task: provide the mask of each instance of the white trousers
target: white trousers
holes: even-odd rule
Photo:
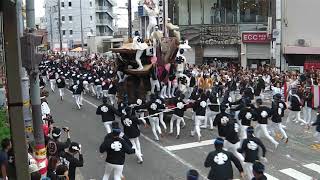
[[[233,153],[243,165],[244,158],[243,155],[238,152],[237,149],[241,148],[240,147],[240,142],[238,142],[234,144],[233,144],[227,140],[225,140],[224,143],[224,148],[228,150],[228,151]]]
[[[130,141],[132,143],[133,147],[134,150],[135,148],[135,153],[139,161],[143,161],[142,156],[141,148],[140,144],[139,137],[135,137],[137,138],[131,138]]]
[[[156,140],[160,140],[159,139],[157,132],[157,130],[159,134],[162,134],[161,129],[159,123],[159,117],[150,117],[149,119],[153,134],[154,134]]]
[[[166,132],[167,128],[167,127],[163,119],[164,119],[164,114],[162,111],[159,115],[160,124],[162,125]]]
[[[81,99],[82,99],[80,94],[75,94],[74,96],[76,104],[80,110],[82,103]]]
[[[111,133],[112,130],[111,129],[112,121],[106,121],[108,122],[104,122],[104,125],[108,134]]]
[[[57,80],[53,79],[50,79],[50,87],[53,92],[55,89],[55,81]]]
[[[305,120],[308,125],[311,125],[312,119],[312,108],[306,106],[303,108],[303,112],[304,118]]]
[[[167,98],[166,89],[167,91],[167,87],[168,86],[164,85],[161,90],[161,94],[160,92],[162,98]]]
[[[116,102],[116,95],[114,94],[108,94],[107,96],[109,100],[109,102],[112,104],[110,105],[114,105]]]
[[[301,117],[301,111],[292,111],[290,110],[288,115],[286,123],[290,123],[288,122],[293,119],[293,121],[297,121],[302,123],[307,124],[306,121],[304,121]]]
[[[240,139],[247,139],[247,128],[250,126],[241,125],[241,128]]]
[[[96,95],[95,88],[95,86],[92,82],[89,86],[90,88],[90,92],[91,90],[92,95]]]
[[[202,137],[201,136],[201,131],[200,126],[202,121],[205,121],[206,117],[204,116],[199,116],[195,115],[194,120],[195,120],[194,129],[195,130],[191,131],[192,136],[194,133],[194,132],[197,133],[198,138]]]
[[[139,67],[137,68],[139,69],[143,69],[143,66],[141,61],[141,57],[144,51],[142,50],[137,50],[136,53],[136,58],[135,59]]]
[[[249,180],[250,180],[254,177],[253,174],[253,164],[249,162],[244,162],[243,168],[244,172],[245,176],[246,174],[246,179]]]
[[[104,90],[102,91],[103,97],[107,97],[108,95],[108,90]]]
[[[283,128],[282,124],[280,123],[276,123],[272,122],[271,126],[271,130],[272,134],[275,134],[275,130],[279,130],[283,137],[283,138],[287,139],[288,137],[284,129]]]
[[[207,121],[209,120],[210,125],[210,129],[213,129],[213,121],[216,116],[219,112],[211,111],[209,108],[206,113],[207,113],[206,116],[208,118],[206,118],[204,126],[207,127]]]
[[[61,96],[63,99],[64,93],[64,88],[60,88],[58,89],[59,91],[60,98]]]
[[[107,163],[106,164],[105,169],[105,173],[102,180],[109,180],[109,178],[112,172],[114,173],[114,178],[112,179],[117,180],[121,180],[122,173],[123,169],[123,165],[118,165]]]
[[[185,125],[185,122],[183,117],[180,117],[174,114],[173,114],[170,121],[170,133],[173,133],[173,125],[175,120],[176,120],[177,134],[178,135],[180,135],[180,128],[181,130],[180,125],[182,121],[183,125]]]
[[[156,89],[157,92],[160,92],[160,84],[158,80],[153,80],[151,77],[150,79],[151,89],[151,93],[154,94]]]
[[[97,99],[100,99],[102,96],[102,86],[101,85],[97,85],[96,87],[95,85],[95,88]]]
[[[279,143],[271,136],[270,135],[267,129],[267,124],[258,124],[256,127],[255,131],[256,133],[256,137],[259,138],[261,137],[261,131],[265,137],[271,142],[275,145],[277,146]]]

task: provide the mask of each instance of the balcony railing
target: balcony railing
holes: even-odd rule
[[[106,19],[97,19],[96,21],[96,25],[99,26],[105,26],[111,23],[112,23],[112,22]]]
[[[112,18],[116,18],[116,16],[112,11],[112,9],[106,6],[96,6],[96,11],[99,12],[105,12],[109,14]]]

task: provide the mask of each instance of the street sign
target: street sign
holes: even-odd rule
[[[268,43],[270,42],[270,38],[268,36],[267,32],[243,32],[242,35],[242,42],[245,43]]]

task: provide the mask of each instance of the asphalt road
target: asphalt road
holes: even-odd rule
[[[209,169],[204,168],[203,163],[208,153],[213,150],[212,139],[217,138],[217,131],[215,128],[213,131],[205,129],[201,131],[203,139],[201,143],[196,142],[196,137],[190,137],[190,131],[192,128],[191,113],[187,111],[186,118],[187,126],[181,132],[181,137],[178,141],[174,136],[167,135],[158,142],[154,142],[151,129],[142,129],[143,134],[140,138],[144,162],[142,165],[136,164],[136,159],[134,155],[127,155],[124,171],[127,180],[181,180],[185,179],[186,171],[191,168],[197,169],[202,176],[202,179],[207,176]],[[82,144],[85,163],[84,167],[79,169],[80,171],[78,178],[79,180],[102,179],[105,167],[104,166],[105,155],[102,155],[97,151],[105,135],[105,129],[101,121],[100,117],[95,115],[96,106],[102,102],[88,96],[84,96],[84,107],[80,110],[76,109],[75,103],[70,92],[66,91],[66,95],[63,102],[58,96],[58,92],[54,93],[50,93],[48,100],[54,119],[59,127],[67,126],[71,128],[71,139]],[[268,150],[267,155],[268,163],[265,163],[266,167],[266,172],[269,176],[269,180],[289,180],[293,179],[302,180],[320,179],[320,144],[316,144],[313,136],[314,128],[308,130],[298,124],[290,123],[286,128],[289,138],[289,143],[285,145],[281,138],[277,139],[280,143],[279,147],[275,150],[273,145],[266,139],[262,139]],[[239,173],[234,171],[235,178],[239,178]],[[268,103],[268,99],[264,102]]]

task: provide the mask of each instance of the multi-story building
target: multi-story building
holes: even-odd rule
[[[215,59],[219,59],[225,61],[239,61],[243,67],[260,65],[258,64],[270,63],[271,59],[271,45],[269,33],[267,32],[268,26],[268,17],[271,16],[271,0],[176,0],[174,8],[173,22],[179,25],[181,34],[183,38],[189,40],[189,45],[193,48],[188,51],[189,62],[198,64],[209,63]]]
[[[314,64],[311,66],[319,66],[316,68],[320,68],[320,41],[319,34],[320,24],[316,23],[320,15],[320,11],[318,10],[320,6],[320,0],[309,0],[306,4],[304,1],[294,0],[286,0],[282,2],[282,52],[284,56],[281,60],[283,65],[283,63],[287,62],[289,66],[303,66],[305,62],[309,61],[313,61]]]
[[[60,0],[61,28],[62,39],[64,48],[73,48],[77,46],[81,45],[81,20],[80,1],[82,8],[82,14],[83,34],[84,44],[88,44],[87,43],[88,36],[112,36],[115,30],[114,27],[114,20],[115,16],[113,13],[113,7],[115,4],[113,0]],[[48,32],[48,39],[52,47],[56,49],[59,48],[59,32],[58,27],[59,23],[58,6],[58,0],[46,0],[45,5],[45,17],[46,25]]]

